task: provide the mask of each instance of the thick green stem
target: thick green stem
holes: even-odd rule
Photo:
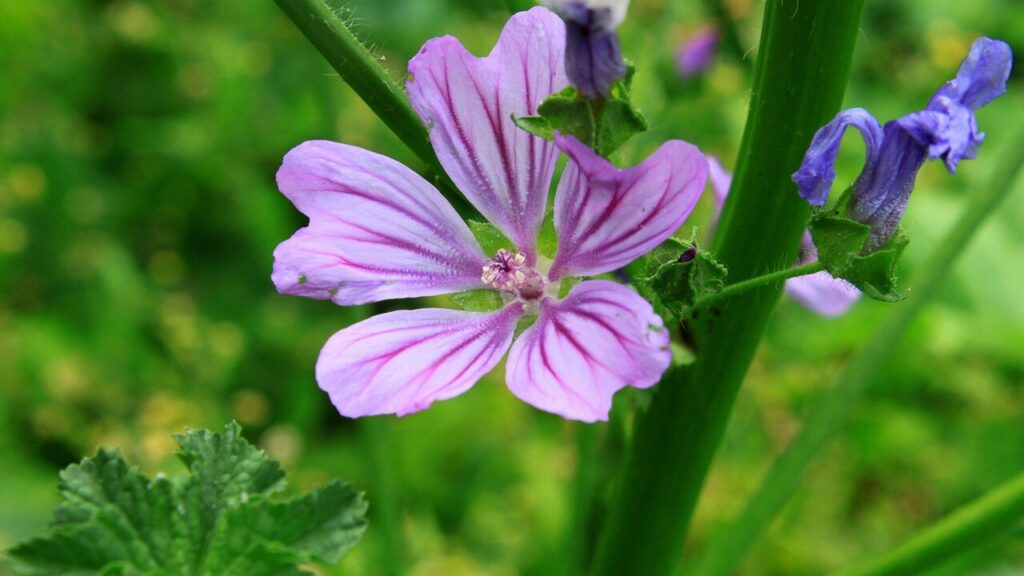
[[[449,201],[463,213],[475,213],[448,178],[431,145],[426,128],[411,106],[404,92],[373,55],[350,30],[342,18],[323,0],[274,0],[277,4],[343,79],[388,127],[421,159],[430,166],[439,187]]]
[[[774,272],[728,285],[718,292],[696,300],[689,310],[699,310],[704,309],[717,303],[748,291],[765,287],[769,287],[787,279],[813,274],[825,270],[824,266],[819,262],[815,261],[807,264]]]
[[[800,199],[791,180],[815,131],[838,111],[846,84],[864,0],[768,0],[748,119],[733,187],[718,226],[716,256],[728,267],[731,278],[739,282],[794,263],[809,211],[806,202]],[[728,420],[733,402],[782,288],[782,281],[722,301],[721,315],[704,315],[690,324],[698,358],[694,364],[670,371],[658,386],[651,408],[637,419],[632,447],[607,520],[597,562],[598,575],[664,576],[682,557],[684,538],[709,467]]]
[[[859,355],[847,366],[834,386],[826,392],[804,423],[803,429],[776,461],[743,511],[722,533],[725,537],[715,539],[697,573],[703,576],[723,576],[732,574],[759,534],[763,532],[793,494],[799,489],[808,466],[838,433],[868,384],[886,364],[913,319],[951,271],[953,262],[962,252],[980,226],[1010,190],[1024,163],[1024,131],[1021,131],[1005,158],[998,159],[997,171],[989,183],[973,194],[971,203],[959,220],[932,252],[922,269],[922,275],[914,284],[908,300],[893,311],[867,340]]]
[[[875,558],[853,569],[841,572],[840,576],[898,576],[922,574],[942,562],[1007,534],[1017,528],[1024,517],[1024,473],[1020,473],[1012,479],[970,504],[964,507],[890,552]]]

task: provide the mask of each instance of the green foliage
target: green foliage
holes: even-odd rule
[[[593,148],[600,156],[607,157],[616,151],[631,137],[648,129],[648,124],[644,116],[631,102],[631,86],[635,68],[630,64],[624,77],[616,82],[608,99],[594,100],[584,97],[571,86],[547,98],[538,108],[538,116],[513,117],[513,119],[520,128],[545,139],[553,139],[554,132],[571,135]]]
[[[175,436],[181,448],[178,455],[191,474],[171,479],[161,474],[151,480],[129,465],[117,450],[104,450],[61,472],[59,490],[64,500],[56,509],[50,533],[9,550],[19,572],[31,576],[68,575],[199,576],[270,576],[307,574],[297,564],[317,560],[335,564],[359,541],[366,526],[364,497],[345,483],[333,482],[290,500],[270,498],[284,488],[284,473],[278,464],[243,439],[239,425],[231,423],[221,435],[205,430]]]
[[[640,279],[640,283],[644,286],[646,295],[653,298],[672,315],[679,319],[686,318],[688,310],[697,299],[716,293],[722,289],[728,270],[709,253],[698,248],[695,238],[688,244],[672,237],[659,246],[647,256],[645,264],[646,276]]]

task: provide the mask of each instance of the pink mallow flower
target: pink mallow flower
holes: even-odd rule
[[[607,420],[613,394],[625,386],[644,388],[655,384],[670,364],[669,333],[648,302],[625,286],[605,280],[582,281],[558,299],[563,279],[610,273],[651,250],[678,229],[695,206],[706,181],[707,163],[696,147],[681,141],[669,141],[637,167],[618,169],[573,138],[559,135],[552,144],[515,127],[512,115],[533,115],[545,97],[568,86],[564,66],[565,26],[559,18],[542,7],[512,16],[490,56],[474,57],[452,36],[430,40],[410,63],[407,90],[413,106],[430,129],[430,139],[444,168],[474,206],[514,243],[515,249],[486,255],[465,223],[436,189],[411,169],[389,158],[352,146],[326,141],[305,142],[288,153],[277,175],[278,187],[311,222],[275,250],[273,279],[278,291],[347,305],[481,289],[500,293],[504,306],[493,312],[422,309],[381,314],[341,330],[328,340],[318,359],[315,377],[342,415],[410,414],[465,392],[500,362],[509,348],[505,379],[513,394],[537,408],[580,421]],[[553,261],[538,254],[537,242],[559,149],[570,158],[554,197],[554,225],[559,238]],[[533,315],[533,323],[512,343],[521,319]]]
[[[843,280],[832,277],[828,272],[824,271],[790,279],[785,282],[785,293],[811,311],[826,317],[835,317],[844,314],[861,297],[861,292],[851,284]],[[732,175],[726,171],[715,157],[707,156],[710,181],[715,203],[715,220],[720,213],[731,186]],[[802,265],[817,261],[818,255],[809,231],[805,230],[802,240],[797,265]]]

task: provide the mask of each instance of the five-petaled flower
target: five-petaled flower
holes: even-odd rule
[[[980,37],[974,43],[955,77],[936,91],[925,109],[886,123],[884,128],[864,109],[856,108],[840,112],[835,119],[817,132],[798,171],[792,175],[801,195],[814,206],[825,205],[835,175],[834,164],[845,129],[851,125],[860,131],[866,143],[866,160],[862,172],[854,183],[846,216],[870,226],[872,230],[867,249],[872,251],[883,245],[894,233],[905,210],[918,172],[926,159],[943,159],[948,170],[954,174],[960,160],[974,158],[984,137],[978,130],[974,111],[1004,93],[1012,62],[1012,50],[1004,42]]]
[[[851,306],[859,300],[861,292],[847,281],[832,277],[826,270],[812,274],[793,278],[786,281],[785,286],[786,294],[811,311],[823,316],[830,317],[840,316],[849,310]],[[731,186],[732,175],[726,171],[715,157],[708,155],[709,175],[715,207],[715,221],[717,221]],[[818,255],[809,231],[805,230],[801,240],[800,253],[795,265],[803,265],[817,261]]]
[[[462,393],[498,364],[510,346],[505,378],[513,394],[540,409],[583,421],[606,420],[614,393],[625,386],[648,387],[656,383],[670,363],[669,334],[649,303],[625,286],[605,280],[582,281],[558,299],[563,279],[609,273],[648,252],[678,229],[695,205],[706,181],[706,159],[692,144],[670,140],[637,167],[618,169],[573,138],[558,135],[553,144],[515,128],[512,115],[532,115],[545,97],[567,86],[564,64],[565,30],[560,19],[542,7],[512,16],[490,56],[474,58],[452,36],[430,40],[410,63],[407,89],[413,106],[430,129],[431,142],[448,174],[473,205],[511,240],[516,249],[486,255],[467,226],[437,190],[415,172],[393,160],[359,148],[326,141],[308,141],[287,154],[277,176],[280,189],[311,222],[276,249],[273,279],[279,291],[347,305],[481,289],[499,292],[505,305],[493,312],[422,309],[381,314],[337,332],[322,349],[316,368],[317,381],[343,415],[407,414]],[[558,237],[557,251],[550,261],[537,252],[537,243],[559,149],[570,157],[554,198],[554,224]],[[535,315],[534,322],[512,343],[521,319]]]

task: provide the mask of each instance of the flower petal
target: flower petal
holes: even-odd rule
[[[1006,92],[1006,84],[1012,68],[1012,49],[1004,42],[983,37],[975,40],[967,56],[961,65],[955,78],[944,85],[935,93],[928,108],[933,109],[937,106],[942,107],[942,100],[947,98],[973,110],[976,110]]]
[[[481,287],[480,274],[486,258],[469,229],[440,193],[415,172],[395,161],[360,148],[327,141],[307,141],[287,154],[277,175],[278,187],[311,222],[276,248],[273,281],[281,293],[331,300],[341,305],[351,305],[388,299],[442,294]]]
[[[428,408],[434,401],[452,398],[466,391],[498,363],[508,348],[518,321],[523,312],[522,304],[514,303],[494,313],[478,313],[441,309],[422,309],[382,314],[348,327],[331,337],[322,350],[317,363],[316,375],[320,388],[329,393],[332,402],[342,415],[352,417],[385,414],[405,415]]]
[[[842,139],[847,127],[852,126],[860,131],[866,144],[865,172],[871,171],[878,160],[883,140],[883,130],[877,120],[865,110],[861,108],[854,108],[840,112],[829,124],[818,130],[813,139],[798,171],[793,174],[792,179],[797,185],[801,196],[812,205],[821,206],[826,203],[832,184],[836,176],[834,166]]]
[[[607,419],[614,393],[626,386],[645,388],[656,384],[670,363],[669,333],[648,302],[630,289],[610,281],[596,280],[584,282],[574,287],[563,301],[546,300],[541,303],[538,319],[512,346],[507,364],[507,384],[516,396],[537,408],[569,418],[589,422]]]
[[[845,313],[861,297],[861,292],[848,282],[833,277],[827,272],[822,271],[814,274],[788,279],[785,285],[786,294],[808,309],[817,314],[828,317],[836,317]]]
[[[704,188],[708,171],[706,159],[695,146],[679,140],[668,141],[639,165],[626,169],[618,169],[573,137],[556,134],[555,143],[571,157],[557,189],[554,207],[554,222],[558,235],[558,251],[549,273],[552,280],[563,277],[602,274],[623,266],[651,250],[679,228],[692,211]]]
[[[430,40],[409,63],[410,78],[407,88],[412,105],[430,128],[430,139],[442,164],[455,183],[484,216],[503,231],[532,262],[537,234],[543,218],[557,154],[553,144],[517,128],[511,116],[536,115],[538,105],[548,96],[568,86],[564,68],[565,30],[562,21],[547,9],[536,8],[514,15],[507,23],[493,51],[485,58],[474,57],[452,36]]]

